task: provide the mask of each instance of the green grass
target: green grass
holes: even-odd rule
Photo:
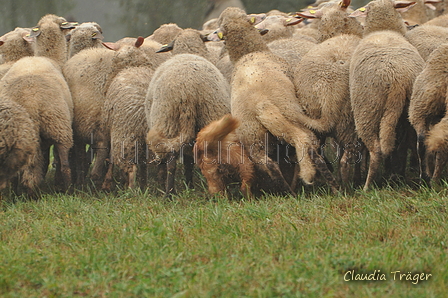
[[[114,195],[79,193],[75,195],[45,195],[38,201],[4,199],[0,206],[0,297],[445,297],[448,286],[448,229],[447,216],[448,202],[446,188],[413,190],[403,187],[397,189],[387,188],[338,196],[332,196],[316,191],[293,197],[266,196],[256,201],[234,201],[223,198],[206,199],[201,191],[184,191],[171,200],[138,191],[120,192]],[[344,274],[350,270],[365,274],[379,270],[386,275],[387,281],[344,281]],[[393,280],[392,271],[433,274],[428,281],[421,281],[415,285],[408,281]]]

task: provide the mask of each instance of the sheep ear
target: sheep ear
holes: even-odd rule
[[[110,42],[103,42],[102,44],[107,48],[111,50],[118,51],[120,47],[120,45],[116,43]]]
[[[200,37],[203,42],[209,42],[210,40],[208,38],[208,34],[206,35],[200,34]]]
[[[32,37],[36,37],[40,35],[41,31],[39,27],[35,27],[31,29],[30,36]]]
[[[211,41],[219,41],[223,40],[224,36],[223,32],[219,29],[207,35],[208,40]]]
[[[262,36],[268,33],[269,31],[269,29],[258,29],[259,32]]]
[[[305,19],[301,18],[297,18],[294,17],[290,18],[285,18],[284,21],[284,26],[291,26],[296,25],[300,23]]]
[[[140,36],[139,36],[136,41],[135,43],[135,47],[138,48],[142,46],[145,40],[144,37]]]
[[[1,47],[4,43],[4,41],[2,40],[0,40],[0,45]]]
[[[442,2],[442,0],[428,0],[424,1],[426,7],[431,10],[435,10],[437,9],[433,4],[443,3]]]
[[[342,7],[341,8],[345,9],[349,7],[351,3],[351,0],[343,0],[338,4]]]
[[[70,42],[72,35],[73,34],[67,34],[65,37],[67,42]]]
[[[25,41],[30,42],[34,42],[35,40],[35,38],[33,37],[31,37],[30,32],[24,32],[23,34],[22,32],[22,37]]]
[[[404,1],[398,1],[394,2],[394,7],[398,12],[403,13],[407,11],[415,5],[416,5],[416,2]]]
[[[322,11],[323,10],[317,9],[319,10],[310,9],[309,10],[305,10],[301,12],[296,13],[295,17],[299,17],[307,19],[321,18],[323,14]]]
[[[366,17],[367,15],[367,7],[361,7],[350,14],[349,17]]]
[[[79,25],[78,22],[70,22],[64,21],[66,22],[61,23],[60,28],[63,29],[72,29]]]
[[[266,18],[266,14],[249,14],[251,15],[247,15],[247,19],[251,25],[255,25],[254,26],[260,23]]]
[[[92,39],[96,40],[98,39],[103,40],[104,38],[100,31],[96,31],[92,33]]]
[[[169,44],[163,45],[160,49],[155,52],[157,53],[168,52],[173,50],[174,46],[174,41],[170,42]]]

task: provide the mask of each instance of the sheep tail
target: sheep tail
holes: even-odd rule
[[[160,157],[164,157],[167,154],[171,152],[178,152],[180,149],[182,143],[181,136],[177,136],[173,138],[167,138],[160,132],[156,130],[152,129],[147,133],[146,140],[151,150],[155,153]]]
[[[394,106],[386,106],[380,123],[379,132],[379,136],[381,152],[384,157],[388,156],[393,150],[395,146],[396,136],[396,129],[404,108],[405,104],[405,95],[402,90],[394,90],[397,92],[392,92],[389,94],[387,102],[395,102]],[[402,102],[399,103],[397,102],[400,97],[402,98]]]
[[[429,152],[446,151],[448,148],[448,118],[444,118],[431,129],[428,134],[425,140],[425,144]]]
[[[215,143],[219,141],[222,141],[232,132],[240,125],[239,120],[233,117],[229,113],[219,120],[211,122],[209,125],[202,129],[198,136],[202,141],[205,141],[210,144]]]

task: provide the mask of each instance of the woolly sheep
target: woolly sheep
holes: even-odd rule
[[[154,50],[150,51],[146,49],[146,61],[141,61],[139,66],[128,67],[118,73],[112,81],[107,91],[106,98],[102,112],[103,125],[110,130],[111,148],[110,157],[110,164],[106,178],[103,184],[103,189],[109,190],[111,186],[114,165],[117,165],[124,175],[124,187],[134,188],[138,172],[140,176],[141,187],[143,184],[145,176],[143,172],[146,167],[145,137],[149,129],[146,120],[144,104],[148,87],[154,72],[158,65],[154,62],[160,58],[160,54]],[[151,41],[145,40],[144,44]],[[163,47],[159,44],[159,49]]]
[[[296,17],[300,17],[310,19],[318,19],[317,28],[319,35],[318,42],[322,42],[332,37],[342,34],[350,34],[362,37],[363,33],[363,27],[356,18],[349,17],[349,13],[353,11],[349,7],[351,3],[351,0],[345,0],[338,2],[331,2],[324,6],[318,9],[310,9],[296,14]]]
[[[230,56],[230,60],[234,63],[234,68],[231,85],[231,103],[232,115],[242,123],[236,131],[238,137],[246,148],[250,148],[250,158],[258,166],[287,191],[293,193],[293,191],[285,180],[278,166],[266,154],[261,145],[269,134],[283,139],[296,148],[300,167],[300,177],[307,183],[312,183],[316,171],[315,164],[319,167],[320,172],[326,177],[332,188],[336,189],[333,177],[321,157],[316,151],[317,139],[311,131],[295,121],[295,115],[302,112],[296,98],[290,68],[285,61],[272,53],[258,32],[253,26],[253,21],[242,10],[235,8],[227,8],[221,15],[219,19],[220,29]]]
[[[36,175],[45,175],[49,161],[49,152],[51,144],[55,146],[55,157],[57,161],[57,176],[61,181],[64,190],[68,189],[71,182],[71,172],[68,160],[68,153],[73,144],[72,133],[72,123],[73,109],[70,91],[59,66],[66,58],[66,43],[64,31],[74,27],[74,24],[67,22],[64,18],[53,15],[44,15],[32,30],[30,38],[34,39],[35,45],[34,49],[36,57],[23,57],[15,63],[0,81],[0,95],[9,98],[24,107],[38,128],[42,141],[42,148],[45,159]]]
[[[32,45],[32,43],[27,40],[26,35],[30,35],[31,29],[27,28],[22,28],[18,27],[13,31],[9,32],[0,37],[0,54],[2,57],[3,62],[0,66],[0,79],[16,61],[23,57],[30,56],[34,56],[34,51]]]
[[[37,128],[27,112],[23,107],[11,100],[5,97],[0,97],[0,190],[6,188],[9,182],[19,174],[23,172],[20,183],[26,188],[26,192],[30,195],[34,193],[42,181],[42,176],[38,175],[33,175],[33,167],[40,166],[36,163],[40,151],[39,136],[39,132]]]
[[[405,36],[410,43],[416,47],[422,58],[426,61],[431,53],[440,45],[444,43],[448,42],[448,28],[439,26],[423,24],[422,26],[419,26],[407,32]]]
[[[123,70],[115,76],[108,90],[102,112],[104,124],[110,131],[110,142],[111,146],[110,159],[110,166],[102,188],[110,191],[112,180],[113,169],[116,164],[124,175],[124,187],[134,188],[138,173],[140,173],[141,179],[141,186],[143,186],[145,176],[142,172],[145,170],[146,158],[146,135],[149,129],[146,120],[144,104],[149,83],[153,75],[154,71],[151,67],[143,67],[142,66],[128,68]]]
[[[152,40],[157,42],[163,45],[167,44],[174,40],[174,38],[183,30],[177,24],[173,23],[168,23],[170,24],[164,24],[154,31],[150,36],[146,37],[146,40]]]
[[[444,27],[448,27],[448,14],[444,14],[430,20],[425,23],[425,25],[431,25]]]
[[[261,29],[265,29],[269,31],[263,35],[263,38],[267,44],[275,40],[287,38],[292,38],[296,29],[296,25],[300,23],[303,19],[294,18],[290,16],[289,17],[281,15],[271,15],[266,17],[263,21],[256,25],[256,28]]]
[[[113,79],[119,72],[127,67],[135,66],[139,66],[142,61],[147,61],[146,53],[138,48],[144,43],[144,38],[139,38],[134,45],[106,43],[112,50],[105,48],[92,48],[83,50],[68,60],[64,66],[63,71],[69,85],[72,94],[74,105],[74,116],[73,125],[75,142],[75,146],[74,150],[75,158],[81,160],[75,164],[78,166],[76,180],[78,184],[83,184],[83,180],[87,173],[85,157],[85,145],[90,144],[94,150],[93,153],[96,157],[90,176],[95,185],[99,188],[101,186],[105,168],[104,162],[109,154],[108,150],[109,146],[109,131],[102,124],[102,118],[101,113],[104,103],[107,91]]]
[[[104,38],[102,34],[102,29],[97,23],[93,22],[86,22],[79,25],[68,33],[66,37],[69,42],[68,53],[68,58],[70,58],[82,50],[86,48],[95,48],[93,47],[102,48],[103,46],[102,41]]]
[[[402,12],[401,15],[406,24],[411,26],[416,25],[416,24],[421,25],[428,21],[430,18],[429,19],[429,14],[428,12],[429,8],[427,8],[426,3],[428,1],[422,0],[412,0],[416,2],[412,9]]]
[[[446,67],[448,54],[448,42],[438,47],[429,57],[422,72],[417,77],[414,84],[409,109],[409,119],[417,134],[420,164],[420,174],[422,178],[428,179],[427,174],[425,160],[425,139],[428,132],[433,125],[437,124],[446,113],[447,71]]]
[[[428,158],[425,159],[428,160],[432,157],[434,160],[434,165],[432,169],[429,169],[429,163],[427,171],[432,183],[438,183],[441,177],[443,171],[448,160],[448,118],[444,117],[441,121],[432,127],[427,136],[425,140],[425,145],[427,149]]]
[[[240,0],[209,0],[209,5],[205,14],[204,21],[207,21],[214,18],[218,18],[223,11],[228,7],[236,7],[240,8],[244,10],[245,8],[243,2]]]
[[[414,81],[416,77],[423,68],[424,62],[416,50],[404,37],[406,27],[398,11],[403,6],[396,6],[391,0],[376,0],[371,2],[365,7],[357,10],[352,15],[366,14],[366,18],[364,30],[364,36],[353,54],[350,67],[350,93],[356,128],[359,136],[368,149],[370,156],[368,175],[364,187],[366,191],[376,177],[382,160],[392,153],[395,147],[396,135],[396,128],[403,113],[407,113],[406,108],[410,98]],[[400,132],[399,138],[404,137],[404,132]],[[401,153],[402,157],[407,155]]]
[[[255,26],[258,30],[268,30],[268,32],[262,36],[263,38],[272,52],[288,61],[294,67],[308,51],[315,46],[317,42],[311,37],[304,35],[300,36],[298,35],[294,36],[295,29],[296,25],[302,21],[302,19],[292,18],[294,17],[275,14],[266,17],[264,20]]]
[[[329,39],[317,45],[303,57],[301,61],[296,65],[294,73],[294,83],[298,100],[306,114],[298,114],[296,119],[320,135],[334,137],[340,148],[344,148],[341,166],[341,177],[344,182],[348,183],[348,156],[356,157],[351,151],[357,143],[357,136],[350,101],[349,74],[350,60],[360,40],[358,36],[344,34]]]
[[[166,160],[167,170],[166,195],[174,193],[174,178],[177,156],[183,156],[185,163],[186,183],[191,186],[191,169],[193,165],[192,150],[191,144],[195,140],[197,132],[212,121],[217,120],[230,112],[230,94],[229,85],[218,69],[209,61],[202,57],[192,54],[177,54],[158,67],[149,86],[145,104],[146,117],[150,129],[147,135],[147,141],[150,149],[159,157]]]

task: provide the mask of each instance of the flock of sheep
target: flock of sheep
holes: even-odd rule
[[[417,168],[420,178],[428,183],[437,182],[442,176],[448,152],[448,122],[445,116],[448,77],[448,20],[442,0],[408,1],[375,0],[356,10],[350,7],[350,0],[319,2],[292,15],[274,10],[264,14],[248,14],[240,8],[228,7],[217,18],[206,22],[201,30],[180,28],[175,24],[164,24],[147,37],[125,38],[115,42],[104,42],[101,27],[96,23],[73,23],[54,15],[45,15],[34,28],[18,28],[0,37],[0,189],[14,187],[31,196],[37,196],[51,162],[55,167],[54,184],[64,192],[91,183],[98,189],[110,191],[118,180],[126,188],[147,187],[148,173],[153,173],[168,195],[175,192],[174,179],[178,162],[183,163],[186,185],[193,186],[193,167],[198,166],[207,181],[210,194],[226,193],[230,185],[238,182],[243,195],[248,197],[266,191],[295,194],[299,184],[310,185],[320,178],[333,192],[362,181],[366,190],[380,178],[381,167],[388,176],[404,176],[409,163]],[[328,148],[332,148],[338,162],[331,164],[328,160]],[[50,161],[52,147],[54,160]]]

